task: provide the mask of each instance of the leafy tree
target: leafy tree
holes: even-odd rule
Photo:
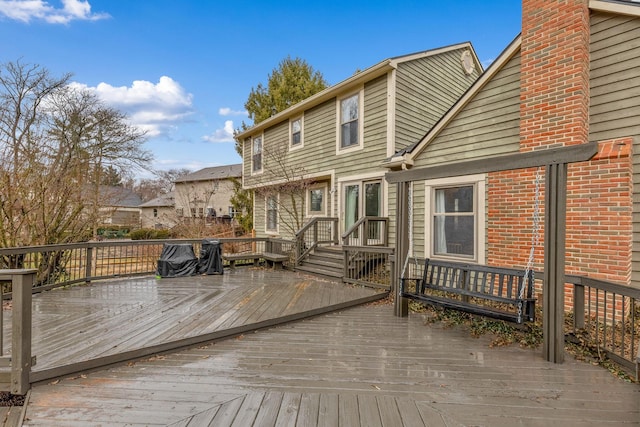
[[[328,84],[321,73],[313,69],[304,59],[287,57],[280,62],[278,66],[268,77],[268,81],[266,86],[261,83],[252,89],[244,106],[253,122],[257,124],[307,98],[327,88]],[[269,178],[284,183],[266,190],[270,192],[275,191],[286,195],[287,203],[282,203],[279,209],[288,211],[288,217],[294,221],[289,228],[293,230],[300,228],[304,194],[309,184],[308,180],[301,179],[303,172],[287,163],[286,151],[279,147],[264,148],[265,157],[270,159],[274,166],[273,170],[268,171]],[[244,213],[239,220],[246,231],[253,227],[253,194],[238,185],[234,193],[232,204],[236,210]],[[236,151],[242,156],[242,141],[236,140]],[[242,123],[242,130],[249,129],[246,124]]]
[[[253,122],[257,124],[326,88],[328,84],[321,73],[313,69],[305,60],[298,58],[293,59],[289,56],[279,63],[278,67],[269,74],[266,86],[261,83],[252,89],[244,106]],[[242,157],[242,146],[240,141],[236,141],[236,150]],[[246,130],[248,126],[243,122],[241,126],[242,130]]]
[[[253,194],[251,191],[242,189],[242,181],[236,178],[231,178],[234,186],[234,191],[232,197],[230,198],[230,202],[235,212],[234,220],[238,223],[245,233],[249,233],[253,228]]]

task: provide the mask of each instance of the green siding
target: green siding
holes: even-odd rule
[[[640,287],[640,200],[637,196],[640,192],[640,71],[640,19],[626,16],[598,13],[591,16],[591,44],[590,48],[591,60],[590,87],[590,140],[599,141],[622,137],[634,137],[633,151],[633,229],[632,274],[631,282],[633,286]]]
[[[461,65],[461,54],[465,49],[460,49],[399,64],[396,76],[396,122],[395,149],[399,150],[412,144],[424,136],[427,132],[440,118],[459,98],[478,77],[478,70],[474,71],[471,75],[466,75]]]
[[[494,76],[435,138],[415,160],[415,167],[419,167],[450,162],[497,155],[519,151],[520,57],[516,55]]]
[[[464,76],[460,60],[462,49],[425,58],[411,59],[398,65],[396,87],[390,88],[388,83],[394,81],[386,74],[366,82],[362,88],[362,113],[363,145],[362,149],[336,154],[337,122],[337,100],[351,92],[336,93],[337,97],[324,102],[305,111],[303,115],[303,146],[293,150],[289,150],[289,118],[263,131],[263,174],[251,176],[251,144],[247,143],[244,159],[244,187],[263,187],[291,176],[310,175],[321,181],[336,179],[327,186],[329,190],[338,189],[338,180],[358,180],[375,176],[382,178],[387,169],[381,166],[388,153],[388,146],[394,135],[388,135],[390,117],[396,120],[395,130],[402,134],[405,144],[414,142],[424,135],[427,131],[467,88],[478,75]],[[259,236],[265,233],[264,197],[256,197],[255,229]],[[328,211],[328,216],[338,216],[339,192],[333,191],[328,195],[331,199]],[[393,216],[395,188],[389,188],[384,197],[391,216]],[[292,237],[282,226],[279,233],[283,237]],[[395,105],[389,105],[389,99],[395,99]],[[459,83],[444,82],[459,79]],[[392,238],[395,232],[392,226],[390,231]]]

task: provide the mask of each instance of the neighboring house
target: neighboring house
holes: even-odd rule
[[[536,169],[529,169],[427,179],[431,170],[458,162],[594,142],[599,147],[596,155],[590,161],[568,164],[566,227],[566,272],[640,287],[640,119],[640,2],[574,0],[570,2],[551,2],[539,0],[523,0],[523,31],[435,126],[425,123],[426,136],[390,157],[385,164],[397,175],[411,173],[414,254],[422,256],[522,268],[526,265],[531,243]],[[542,266],[543,253],[541,244],[536,255],[536,266]],[[395,215],[395,204],[389,215]]]
[[[99,195],[102,205],[99,209],[102,220],[100,221],[105,225],[131,227],[137,227],[140,223],[140,214],[139,205],[143,202],[139,195],[135,194],[132,190],[116,186],[101,186]]]
[[[172,192],[160,196],[142,204],[139,206],[140,210],[141,227],[145,228],[168,229],[174,226],[177,222],[175,207],[174,193]]]
[[[176,215],[178,219],[191,218],[204,218],[212,221],[217,218],[232,218],[234,213],[230,201],[234,190],[233,179],[241,180],[242,174],[242,164],[237,164],[205,168],[182,177],[175,181],[174,198]]]
[[[291,237],[299,227],[313,217],[339,217],[340,232],[344,232],[362,216],[389,216],[389,201],[393,198],[384,180],[385,169],[381,164],[386,158],[414,143],[446,112],[480,75],[482,69],[471,44],[467,42],[385,60],[285,110],[237,135],[243,146],[243,188],[255,190],[254,207],[254,226],[257,236]]]

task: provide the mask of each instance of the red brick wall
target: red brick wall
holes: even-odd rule
[[[588,139],[589,65],[589,17],[588,0],[524,0],[522,14],[521,83],[520,127],[521,151],[529,151],[544,147],[585,143]]]
[[[569,165],[568,181],[566,247],[566,272],[572,274],[585,274],[591,277],[629,284],[631,272],[632,223],[632,166],[631,161],[632,137],[600,142],[598,154],[591,161]],[[528,259],[533,229],[533,213],[535,197],[535,182],[536,168],[517,171],[503,172],[490,174],[488,178],[489,199],[488,206],[488,244],[487,263],[491,265],[508,266],[524,268]],[[541,170],[543,178],[540,187],[540,240],[535,253],[535,261],[537,269],[543,268],[544,208],[544,170]]]
[[[589,162],[577,163],[569,166],[568,181],[566,259],[566,273],[585,274],[591,277],[625,283],[629,283],[631,275],[632,223],[632,168],[631,159],[632,137],[599,142],[599,153]]]
[[[521,59],[520,150],[524,152],[554,147],[588,142],[589,126],[589,15],[588,0],[523,0],[523,14]],[[592,161],[569,165],[567,212],[567,236],[566,271],[624,283],[629,283],[631,271],[631,221],[632,203],[631,138],[599,142],[599,154]],[[532,216],[534,203],[535,169],[490,174],[488,181],[488,244],[487,263],[524,268],[529,255],[533,227]],[[540,243],[536,252],[536,264],[539,269],[543,262],[544,183],[540,191],[541,208]]]

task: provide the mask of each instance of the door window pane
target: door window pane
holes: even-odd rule
[[[359,185],[345,185],[345,230],[347,230],[358,220],[359,216]]]
[[[324,197],[324,189],[319,188],[317,189],[311,189],[309,193],[310,202],[309,209],[310,213],[314,214],[323,213],[324,211],[324,203],[323,205]]]

